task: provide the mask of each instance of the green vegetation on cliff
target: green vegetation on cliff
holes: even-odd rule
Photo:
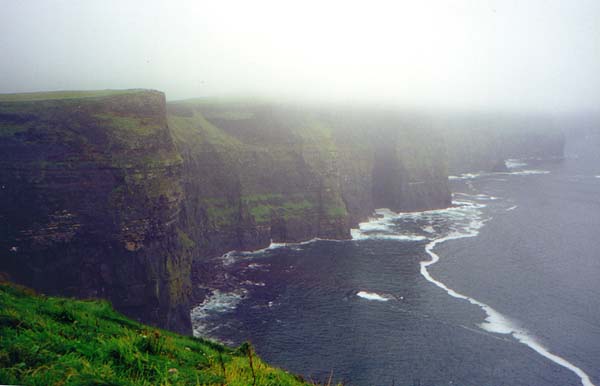
[[[6,102],[37,101],[43,100],[64,99],[95,98],[119,95],[141,93],[148,91],[144,89],[136,89],[114,90],[108,89],[106,90],[80,90],[82,91],[72,90],[55,91],[45,92],[18,93],[10,94],[0,94],[0,102]]]
[[[210,341],[176,334],[137,323],[117,313],[107,301],[95,300],[83,301],[37,295],[30,290],[0,282],[0,384],[46,385],[223,385],[299,385],[304,384],[299,377],[268,365],[255,356],[251,346],[244,344],[235,350]]]
[[[199,248],[199,256],[209,256],[235,249],[257,249],[268,245],[271,240],[279,242],[302,241],[315,237],[332,238],[349,238],[348,217],[340,187],[340,177],[336,166],[337,153],[331,128],[317,113],[300,108],[257,100],[205,98],[168,103],[168,123],[179,151],[184,159],[183,185],[187,199],[183,213],[187,216],[186,231]]]
[[[265,247],[271,242],[298,242],[316,237],[340,239],[350,237],[349,228],[369,216],[376,207],[386,207],[396,210],[417,210],[438,208],[450,204],[443,144],[439,135],[420,124],[413,128],[418,119],[379,109],[370,110],[329,106],[296,105],[264,100],[204,98],[169,103],[167,119],[177,147],[184,159],[183,173],[187,224],[186,231],[199,247],[198,257],[217,255],[233,249],[250,250]]]

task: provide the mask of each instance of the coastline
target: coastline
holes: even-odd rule
[[[462,199],[453,201],[451,206],[446,208],[415,212],[394,213],[388,210],[378,210],[371,216],[367,222],[359,223],[357,227],[352,229],[353,240],[358,241],[364,239],[394,239],[402,241],[419,241],[428,240],[424,245],[424,250],[431,260],[422,260],[419,265],[419,272],[427,281],[436,285],[452,297],[463,300],[477,306],[485,312],[486,318],[477,326],[485,333],[491,337],[497,334],[506,336],[518,343],[527,347],[544,358],[576,375],[583,386],[594,386],[589,375],[568,360],[553,353],[535,338],[534,335],[507,316],[499,312],[491,306],[476,299],[462,294],[452,289],[442,282],[434,278],[429,272],[428,268],[444,258],[439,255],[439,246],[447,241],[476,237],[480,229],[493,218],[484,218],[481,209],[485,208],[488,202],[503,199],[483,194],[474,194],[456,193]],[[400,218],[404,217],[414,219],[420,218],[427,221],[436,216],[444,217],[451,222],[455,220],[455,216],[462,221],[460,230],[452,229],[446,235],[437,235],[432,226],[426,226],[421,229],[430,234],[426,237],[419,235],[396,234],[391,237],[383,237],[378,231],[391,225],[394,218]],[[236,260],[235,255],[250,256],[260,254],[273,249],[305,245],[323,240],[318,237],[303,241],[288,243],[271,242],[269,246],[251,251],[231,251],[215,259],[224,260],[224,264],[233,264]],[[388,298],[377,293],[362,289],[354,295],[365,299],[385,302]],[[529,171],[525,170],[501,174],[511,174],[520,176],[551,173],[546,171]],[[505,211],[512,211],[519,206],[512,205]],[[349,240],[328,239],[324,241],[333,241],[340,242]]]

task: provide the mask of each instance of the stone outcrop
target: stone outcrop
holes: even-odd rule
[[[100,297],[110,299],[117,309],[137,319],[175,330],[189,332],[188,300],[190,289],[190,241],[178,226],[183,191],[180,184],[182,160],[175,148],[166,121],[164,94],[154,91],[132,90],[113,92],[22,94],[0,98],[0,270],[9,272],[13,279],[42,291],[82,297]]]
[[[443,146],[439,133],[409,126],[398,115],[382,111],[360,111],[341,109],[323,109],[243,101],[193,100],[168,104],[169,124],[184,160],[185,222],[184,228],[196,245],[196,258],[218,255],[230,250],[251,250],[266,247],[271,242],[298,242],[316,237],[341,239],[350,237],[350,228],[373,213],[376,208],[385,207],[398,211],[424,210],[449,206],[450,200]]]

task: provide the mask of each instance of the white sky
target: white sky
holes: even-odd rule
[[[68,89],[153,88],[165,91],[169,100],[209,95],[252,94],[337,101],[359,101],[393,103],[408,107],[467,109],[537,110],[557,112],[600,109],[600,0],[553,0],[344,1],[338,0],[254,1],[116,1],[0,0],[0,92],[11,92]]]

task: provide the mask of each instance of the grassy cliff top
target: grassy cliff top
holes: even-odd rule
[[[117,95],[134,94],[146,92],[154,90],[140,89],[112,90],[108,89],[106,90],[74,91],[70,90],[45,92],[18,93],[8,94],[0,94],[0,102],[16,102],[39,101],[46,100],[69,99],[92,98],[97,98],[113,96]]]
[[[47,385],[224,385],[305,385],[299,377],[268,365],[255,356],[252,347],[246,344],[234,349],[206,340],[180,335],[137,323],[114,311],[109,302],[97,300],[76,300],[38,295],[30,290],[3,282],[0,286],[0,384]]]
[[[202,97],[198,97],[174,100],[169,100],[168,103],[174,105],[180,104],[195,105],[238,105],[236,104],[248,105],[278,104],[277,100],[259,96],[206,96]]]

